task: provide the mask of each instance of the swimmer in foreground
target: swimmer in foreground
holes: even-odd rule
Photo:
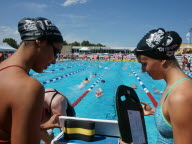
[[[51,88],[47,89],[45,89],[44,106],[43,108],[45,111],[43,118],[43,123],[46,122],[55,114],[62,116],[69,116],[74,117],[76,114],[74,109],[66,96],[65,96],[60,92],[55,89]],[[51,129],[46,132],[46,131],[43,132],[41,137],[44,142],[48,143],[52,143],[51,142],[54,137],[54,134],[52,129]]]
[[[44,96],[44,87],[39,81],[34,78],[29,76],[29,71],[33,70],[38,73],[42,73],[49,65],[56,63],[57,54],[60,53],[63,46],[63,38],[60,32],[56,26],[48,19],[38,17],[40,18],[24,18],[18,22],[18,31],[20,34],[22,42],[17,50],[12,56],[0,63],[0,100],[0,143],[23,144],[40,144],[40,131],[47,128],[50,128],[49,122],[42,126],[40,126],[41,122],[41,115],[43,106]]]
[[[178,33],[174,31],[166,31],[161,28],[149,31],[141,40],[134,51],[138,61],[142,67],[142,72],[148,72],[149,76],[156,80],[164,79],[166,83],[166,87],[159,103],[156,108],[153,108],[146,103],[144,103],[143,111],[146,116],[151,114],[155,111],[154,115],[156,126],[159,132],[158,133],[157,144],[191,144],[192,142],[192,121],[192,109],[192,81],[190,77],[184,73],[180,67],[178,62],[174,54],[180,47],[182,40]]]

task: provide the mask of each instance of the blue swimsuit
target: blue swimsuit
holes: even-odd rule
[[[157,106],[155,112],[154,117],[155,115],[155,120],[156,126],[158,130],[159,134],[158,135],[157,144],[174,144],[173,137],[173,132],[172,127],[169,123],[165,118],[163,114],[162,107],[163,109],[163,105],[166,99],[174,87],[180,82],[184,80],[192,80],[188,78],[183,78],[179,80],[174,83],[168,91],[163,102],[162,103],[162,104]]]

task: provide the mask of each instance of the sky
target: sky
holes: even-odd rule
[[[91,43],[95,44],[100,43],[107,46],[114,47],[136,47],[140,39],[150,30],[158,28],[163,28],[167,31],[177,31],[183,40],[183,43],[188,43],[186,36],[192,26],[192,0],[29,0],[0,0],[0,43],[5,38],[14,38],[19,44],[21,41],[20,36],[17,30],[18,21],[25,17],[37,18],[35,17],[44,17],[50,20],[58,27],[62,34],[64,39],[69,43],[71,43],[75,41],[80,42],[87,40]]]

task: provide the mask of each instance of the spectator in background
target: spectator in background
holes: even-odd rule
[[[190,73],[190,71],[191,59],[190,55],[188,55],[187,66],[187,67]]]
[[[186,66],[188,59],[187,61],[186,55],[183,55],[181,59],[182,65],[182,70],[185,70],[185,64]]]

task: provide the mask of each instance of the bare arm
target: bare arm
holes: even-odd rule
[[[42,126],[40,126],[41,132],[41,138],[45,143],[50,144],[52,140],[52,137],[50,137],[47,131],[49,129],[57,128],[61,128],[61,126],[55,123],[58,123],[58,116],[60,115],[55,114],[49,119],[50,120],[45,123],[40,125]]]
[[[46,130],[56,128],[62,128],[60,127],[62,126],[55,124],[59,122],[58,117],[59,115],[58,114],[54,114],[49,120],[50,121],[45,122],[45,123],[40,125],[41,130]]]
[[[41,143],[44,144],[50,144],[52,140],[52,138],[51,138],[46,130],[41,130],[40,135],[41,139],[46,143]]]
[[[12,113],[12,124],[11,139],[11,143],[14,144],[27,144],[25,143],[32,144],[39,144],[40,140],[40,127],[39,129],[40,123],[40,119],[44,96],[44,89],[42,85],[37,81],[33,79],[26,79],[28,80],[22,83],[18,83],[16,87],[19,90],[14,92],[18,95],[15,95],[16,98],[13,100]]]
[[[192,135],[191,137],[192,131],[192,121],[191,123],[192,117],[192,112],[191,108],[192,104],[192,99],[191,97],[192,95],[187,94],[187,95],[184,94],[180,96],[173,96],[175,97],[171,104],[170,105],[169,115],[170,117],[172,127],[173,125],[173,129],[174,143],[177,144],[183,143],[184,144],[188,144],[192,143]]]

